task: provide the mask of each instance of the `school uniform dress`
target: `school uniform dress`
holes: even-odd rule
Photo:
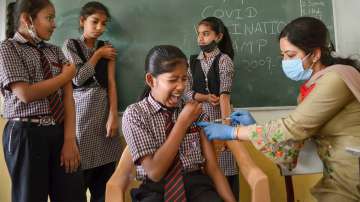
[[[81,167],[85,172],[85,178],[87,178],[87,171],[94,173],[89,176],[98,175],[102,176],[101,183],[104,187],[107,180],[112,174],[115,168],[116,161],[119,160],[121,153],[120,137],[118,135],[112,138],[106,138],[106,125],[109,113],[109,108],[108,91],[100,86],[96,79],[91,83],[85,86],[82,85],[90,78],[94,77],[95,69],[93,65],[87,62],[85,62],[80,58],[73,40],[76,40],[80,46],[83,54],[88,61],[94,53],[96,48],[88,48],[84,41],[83,35],[80,39],[69,39],[64,42],[63,51],[66,57],[70,62],[75,64],[77,68],[77,73],[73,80],[74,89],[73,94],[75,102],[76,112],[76,135],[80,153],[81,163]]]
[[[188,70],[188,82],[186,95],[189,99],[193,98],[195,92],[199,92],[203,94],[207,94],[211,89],[206,89],[203,92],[203,89],[197,89],[203,83],[199,83],[202,79],[208,80],[212,79],[215,80],[212,85],[207,85],[208,82],[203,82],[205,88],[212,88],[216,89],[219,93],[219,95],[224,93],[230,95],[234,73],[234,66],[232,61],[230,57],[226,54],[222,54],[220,50],[217,48],[210,53],[207,59],[204,58],[204,53],[201,51],[199,55],[195,58],[197,59],[201,66],[202,71],[198,72],[206,77],[204,78],[195,78],[192,72],[190,67]],[[229,181],[234,192],[234,194],[238,196],[239,188],[234,180],[238,181],[238,169],[236,161],[234,157],[229,149],[223,150],[225,151],[217,152],[218,156],[217,157],[219,165],[223,172],[225,176],[235,176],[236,179],[231,179]],[[221,118],[221,112],[220,105],[214,106],[207,102],[203,102],[203,112],[208,115],[210,121]],[[218,63],[218,67],[215,67],[216,63]],[[198,82],[196,86],[194,82]],[[190,65],[195,65],[190,62]]]
[[[163,187],[165,183],[163,178],[160,182],[154,182],[149,179],[145,171],[141,165],[140,159],[148,155],[153,155],[162,145],[165,141],[167,137],[165,129],[166,127],[166,117],[162,112],[167,110],[150,95],[139,102],[128,106],[123,116],[122,123],[123,134],[128,145],[134,162],[136,166],[137,175],[137,179],[143,182],[139,189],[132,190],[132,196],[134,201],[163,201],[164,188]],[[196,126],[191,126],[188,130],[180,146],[178,156],[183,168],[182,171],[184,178],[184,182],[186,193],[186,197],[188,201],[222,201],[217,193],[209,176],[205,175],[201,172],[201,168],[205,160],[201,152],[200,137],[200,130]],[[182,100],[174,110],[171,118],[174,123],[185,104]]]
[[[310,86],[314,84],[312,91],[291,114],[287,117],[262,124],[257,124],[249,126],[250,130],[249,138],[254,146],[272,160],[284,167],[291,169],[295,167],[297,158],[299,151],[299,141],[303,140],[310,137],[315,140],[319,155],[324,165],[323,177],[311,191],[315,198],[320,202],[351,202],[360,201],[359,178],[360,180],[358,158],[346,152],[346,147],[358,147],[360,144],[360,104],[338,73],[334,71],[329,71],[313,83],[309,83]]]
[[[0,45],[0,86],[1,92],[4,97],[4,117],[9,120],[6,124],[3,135],[3,142],[5,158],[12,182],[12,201],[26,202],[41,201],[47,201],[48,193],[53,201],[85,201],[85,196],[81,193],[82,187],[82,176],[80,172],[76,172],[71,174],[65,174],[65,167],[60,167],[60,156],[64,138],[64,127],[63,122],[55,123],[54,119],[51,114],[49,102],[47,98],[41,99],[28,103],[23,102],[10,90],[10,84],[17,82],[24,82],[33,84],[44,80],[43,69],[41,58],[47,60],[50,65],[51,74],[54,76],[59,74],[63,65],[67,62],[60,48],[42,41],[41,47],[37,47],[29,43],[18,31],[13,38],[3,41]],[[59,89],[57,92],[61,100],[63,96],[63,90]],[[43,57],[40,51],[44,54]]]

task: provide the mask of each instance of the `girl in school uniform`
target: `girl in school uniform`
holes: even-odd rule
[[[197,55],[192,55],[190,58],[190,67],[188,70],[188,77],[189,77],[186,96],[202,103],[203,110],[209,117],[210,121],[213,121],[217,119],[222,119],[224,124],[230,124],[230,120],[225,119],[231,114],[230,96],[234,71],[234,66],[233,61],[234,53],[230,36],[227,28],[220,19],[213,17],[207,17],[199,22],[197,29],[198,36],[197,39],[201,52]],[[239,179],[236,161],[231,152],[226,146],[225,142],[214,142],[215,148],[217,152],[217,156],[218,162],[229,182],[234,194],[238,201],[239,197]]]
[[[3,138],[4,153],[12,184],[12,202],[48,201],[48,195],[52,201],[84,201],[85,197],[82,193],[82,178],[80,172],[76,172],[79,165],[80,159],[75,137],[75,112],[72,91],[71,80],[75,74],[75,67],[68,64],[60,48],[45,42],[49,40],[55,28],[55,10],[51,2],[47,0],[18,0],[15,5],[14,22],[8,22],[10,30],[6,33],[12,37],[0,43],[0,89],[4,99],[4,116],[8,121],[4,129]]]
[[[64,42],[63,48],[66,58],[76,65],[77,69],[77,73],[73,81],[76,112],[76,135],[80,150],[81,168],[84,172],[85,192],[88,187],[91,194],[91,201],[104,201],[106,182],[111,176],[115,169],[117,160],[119,160],[121,153],[121,149],[118,131],[118,121],[117,98],[115,78],[115,72],[116,50],[109,44],[97,39],[103,34],[110,17],[108,9],[102,4],[98,2],[89,2],[82,7],[80,15],[80,26],[83,31],[82,36],[78,39],[69,39]]]
[[[151,49],[146,57],[145,66],[145,73],[146,88],[138,102],[129,106],[124,113],[122,125],[125,138],[130,150],[133,161],[137,167],[137,178],[142,181],[140,187],[131,191],[133,201],[194,201],[198,202],[205,201],[235,201],[225,177],[217,165],[215,154],[211,144],[204,137],[202,132],[194,123],[201,113],[202,105],[195,101],[185,104],[182,98],[185,89],[187,78],[187,59],[179,48],[168,45],[160,45]],[[201,172],[203,164],[205,173]]]

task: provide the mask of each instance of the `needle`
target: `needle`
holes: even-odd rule
[[[221,119],[223,118],[217,119],[216,119],[210,122],[219,123],[226,120],[231,120],[231,117],[227,117],[225,118]]]

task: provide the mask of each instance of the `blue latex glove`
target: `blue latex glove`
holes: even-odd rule
[[[231,121],[232,125],[238,125],[240,124],[245,126],[255,124],[256,122],[252,116],[249,112],[248,110],[240,110],[233,112],[230,117],[231,117]]]
[[[205,135],[206,135],[209,140],[215,140],[213,139],[224,140],[231,140],[236,139],[235,128],[227,125],[219,124],[208,122],[197,122],[196,125],[204,128]]]

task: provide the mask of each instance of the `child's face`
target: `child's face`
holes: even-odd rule
[[[86,18],[81,17],[80,22],[81,27],[83,27],[85,37],[88,38],[96,39],[102,35],[105,30],[108,18],[107,18],[106,14],[101,12],[98,12],[91,15]]]
[[[221,40],[222,35],[220,34],[216,34],[216,32],[211,29],[211,27],[205,24],[200,24],[198,27],[197,31],[198,37],[197,35],[197,40],[199,45],[206,45],[210,43],[215,40],[217,42]]]
[[[152,95],[156,100],[164,105],[169,108],[176,107],[181,97],[184,92],[187,80],[187,67],[185,63],[180,63],[176,66],[172,72],[165,73],[158,75],[156,78],[149,74],[147,74],[147,82],[150,86]]]
[[[33,22],[34,27],[39,38],[40,38],[43,40],[49,40],[51,37],[56,27],[55,22],[55,10],[53,6],[54,5],[49,5],[39,11],[34,19],[32,19],[32,24]]]

